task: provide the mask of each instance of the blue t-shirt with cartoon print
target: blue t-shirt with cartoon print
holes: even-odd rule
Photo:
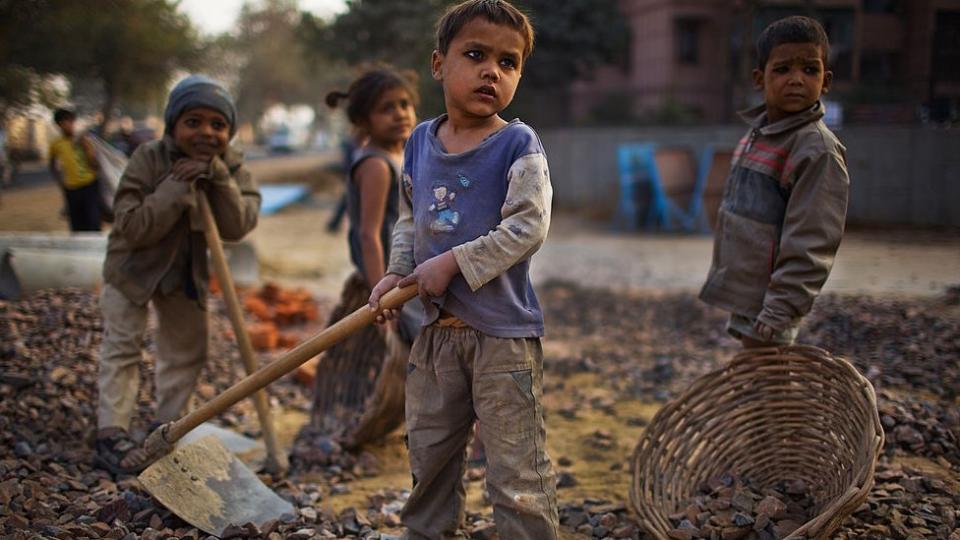
[[[447,153],[437,136],[437,130],[446,117],[442,116],[417,126],[406,145],[402,187],[411,204],[414,224],[413,257],[416,264],[491,233],[499,226],[512,202],[507,200],[512,175],[516,178],[519,163],[535,161],[534,174],[547,175],[544,152],[538,136],[530,127],[518,120],[513,121],[488,137],[473,149],[457,154]],[[499,337],[539,337],[543,335],[543,315],[529,276],[530,260],[527,256],[473,290],[462,273],[451,281],[445,296],[436,299],[427,309],[427,325],[436,319],[441,308],[482,332]],[[549,216],[541,210],[542,227],[531,226],[531,234],[545,234]],[[523,226],[511,225],[508,234],[522,243],[525,232]],[[481,260],[487,248],[483,245],[473,245],[471,256]],[[490,257],[501,257],[503,253],[489,253]],[[539,246],[540,237],[531,252]]]

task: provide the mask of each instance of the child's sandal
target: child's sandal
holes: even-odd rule
[[[137,445],[125,430],[120,429],[116,433],[103,437],[98,437],[96,443],[96,454],[94,460],[95,466],[106,470],[116,475],[133,475],[139,473],[150,463],[145,451]]]

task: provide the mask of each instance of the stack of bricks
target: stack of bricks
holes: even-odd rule
[[[319,316],[317,302],[303,289],[290,290],[281,288],[275,284],[269,283],[258,290],[246,292],[243,296],[244,310],[257,321],[248,325],[247,330],[254,348],[260,351],[268,351],[280,348],[291,348],[299,342],[298,335],[285,330],[298,325],[316,321]]]

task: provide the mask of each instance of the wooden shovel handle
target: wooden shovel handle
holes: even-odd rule
[[[383,309],[397,309],[417,295],[417,285],[410,285],[404,288],[391,290],[381,298],[380,309],[375,311],[365,305],[291,350],[279,358],[238,382],[210,401],[179,420],[157,429],[163,429],[163,439],[171,445],[197,426],[222,412],[234,404],[266,386],[359,330],[373,323]]]
[[[253,347],[245,326],[242,310],[231,273],[227,262],[218,228],[210,206],[209,200],[204,191],[197,189],[197,201],[203,223],[205,236],[216,276],[219,281],[229,319],[235,335],[246,375],[252,375],[257,369],[256,358]],[[268,399],[265,391],[261,390],[253,394],[253,399],[267,451],[267,460],[264,467],[270,472],[279,473],[286,471],[289,467],[285,452],[280,448],[270,413]]]

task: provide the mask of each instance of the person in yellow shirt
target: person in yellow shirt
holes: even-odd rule
[[[77,138],[75,130],[76,114],[72,111],[65,109],[57,109],[54,114],[54,121],[62,133],[62,137],[53,142],[50,147],[50,171],[64,190],[71,231],[101,231],[101,207],[96,173],[97,163],[94,149],[92,143],[84,137]]]

